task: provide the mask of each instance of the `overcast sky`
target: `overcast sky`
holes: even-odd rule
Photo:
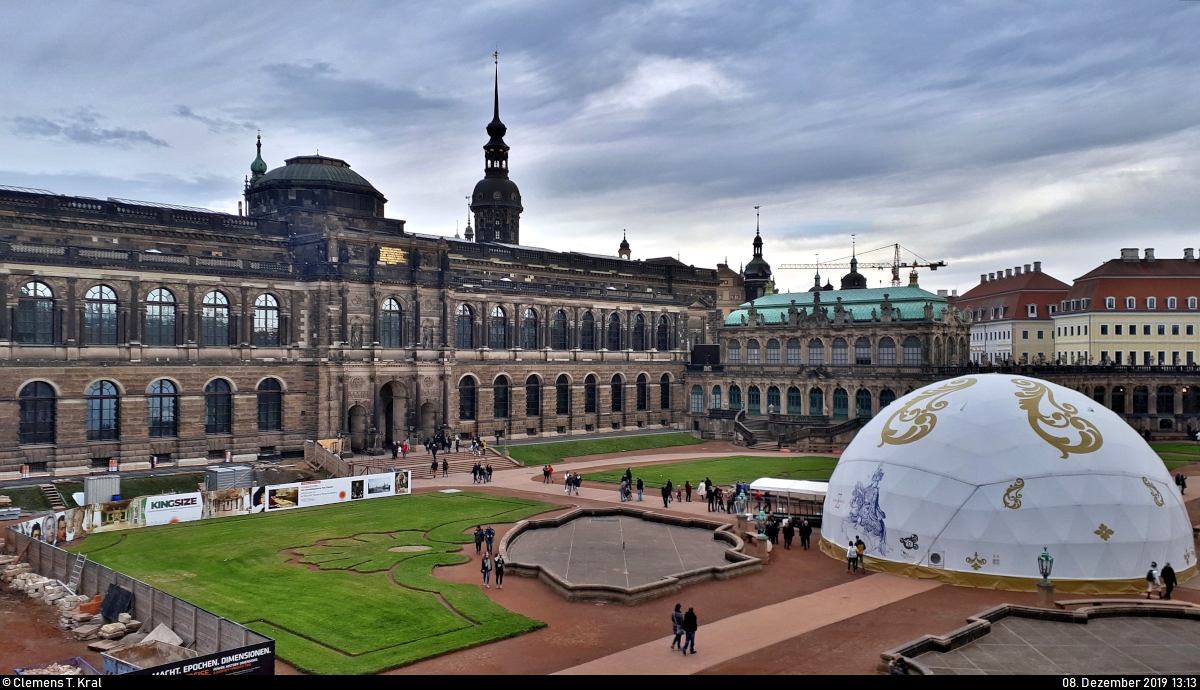
[[[500,50],[501,115],[509,130],[511,176],[523,193],[522,244],[614,254],[625,228],[637,259],[670,254],[705,267],[727,259],[735,268],[750,257],[755,205],[761,205],[766,258],[773,265],[846,256],[854,232],[861,250],[899,243],[928,260],[945,260],[948,268],[921,277],[924,288],[970,289],[980,274],[1040,260],[1045,270],[1069,282],[1127,246],[1156,247],[1158,257],[1177,257],[1200,240],[1200,2],[1157,0],[762,2],[273,2],[7,2],[0,55],[0,185],[36,187],[64,194],[140,199],[235,211],[260,128],[268,165],[315,151],[345,159],[388,197],[387,216],[406,219],[411,231],[450,234],[466,220],[465,198],[483,173],[484,128],[491,116],[492,50]],[[779,288],[806,289],[812,271],[776,271]],[[867,270],[872,287],[887,275]],[[890,250],[863,257],[890,261]]]

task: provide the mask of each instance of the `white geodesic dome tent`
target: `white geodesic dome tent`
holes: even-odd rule
[[[831,478],[825,500],[821,542],[824,552],[842,559],[847,544],[860,536],[865,543],[868,568],[959,584],[1017,590],[1033,590],[1039,578],[1036,559],[1046,547],[1054,559],[1052,578],[1061,591],[1096,593],[1145,590],[1149,564],[1171,563],[1181,582],[1197,573],[1192,529],[1179,492],[1160,458],[1121,417],[1080,393],[1042,380],[1001,374],[977,374],[928,385],[893,402],[862,428],[843,454]]]

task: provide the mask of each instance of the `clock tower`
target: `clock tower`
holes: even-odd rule
[[[508,160],[509,148],[503,139],[507,130],[499,116],[498,93],[498,54],[494,54],[496,65],[494,92],[494,115],[486,130],[490,137],[485,147],[485,177],[477,183],[472,195],[470,207],[475,219],[475,238],[477,242],[490,243],[519,244],[519,217],[523,209],[518,188],[508,177]]]

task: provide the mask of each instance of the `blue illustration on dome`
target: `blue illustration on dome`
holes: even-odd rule
[[[879,505],[879,484],[884,475],[881,464],[873,475],[871,483],[865,486],[861,481],[856,483],[852,493],[849,515],[845,520],[847,533],[854,532],[866,542],[866,551],[886,555],[889,551],[886,541],[886,528],[885,521],[886,515]]]

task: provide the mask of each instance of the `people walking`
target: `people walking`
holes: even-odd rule
[[[581,488],[583,479],[581,474],[576,473],[575,477],[574,482],[575,495],[578,496],[580,488]]]
[[[677,603],[671,616],[672,627],[674,637],[670,649],[674,650],[681,647],[683,637],[685,632],[683,627],[684,619],[684,614],[681,609],[681,604]]]
[[[456,434],[454,440],[454,452],[459,454],[460,450],[460,440],[461,442],[460,436]]]
[[[548,475],[549,483],[553,485],[553,479],[554,469],[552,465],[548,465]]]
[[[860,536],[856,535],[856,539],[854,544],[855,548],[857,562],[856,565],[856,571],[861,569],[865,575],[865,543],[861,540]]]
[[[618,491],[619,493],[619,502],[625,502],[626,498],[629,488],[627,480],[623,477],[620,482]]]
[[[505,563],[502,555],[498,554],[495,558],[494,563],[495,577],[495,581],[499,589],[502,589],[502,584],[504,576],[504,567]]]
[[[410,448],[409,443],[407,438],[403,442],[400,447],[401,453],[401,458],[405,459]]]
[[[846,552],[847,566],[847,573],[852,571],[857,572],[857,553],[854,542],[851,539],[848,543]]]
[[[542,469],[543,477],[543,483],[545,484],[549,482],[549,465],[544,465]]]
[[[666,487],[668,503],[672,499],[672,495],[674,490],[673,482],[669,479],[668,479],[665,486]]]
[[[686,502],[691,502],[692,488],[689,480],[685,480],[684,490],[686,498]]]
[[[445,456],[442,461],[441,470],[442,468],[442,477],[448,477],[449,464]]]
[[[477,528],[474,533],[474,541],[477,555],[481,555],[481,546],[484,540],[484,532],[481,526],[477,526]]]
[[[782,529],[784,540],[784,549],[789,551],[795,534],[795,529],[790,519],[786,519]]]
[[[1152,562],[1149,570],[1146,576],[1148,582],[1147,599],[1150,599],[1153,592],[1157,591],[1161,600],[1162,598],[1162,592],[1159,573],[1156,562]]]
[[[392,459],[394,460],[398,459],[399,455],[399,444],[393,442],[391,445]]]
[[[804,550],[808,550],[810,546],[810,539],[813,531],[811,526],[807,520],[803,520],[800,527],[799,534],[801,542],[801,546]]]
[[[665,483],[661,488],[661,494],[664,505],[664,508],[669,508],[670,497],[670,493],[669,488]]]
[[[431,463],[430,469],[431,477],[436,477],[438,468],[438,463],[435,456]]]
[[[695,636],[698,626],[698,620],[693,608],[690,606],[684,617],[683,625],[685,633],[685,639],[684,644],[681,650],[685,655],[689,653],[689,647],[691,654],[695,654]]]
[[[485,483],[491,483],[492,479],[493,469],[490,462],[486,464],[485,471]]]
[[[490,578],[492,570],[492,562],[489,551],[489,555],[485,555],[481,561],[481,570],[484,584],[486,588],[490,588]]]
[[[486,549],[488,554],[493,553],[493,544],[495,537],[495,531],[490,524],[489,527],[484,530],[484,537],[486,544]]]
[[[1162,598],[1170,600],[1172,592],[1177,583],[1177,577],[1170,563],[1166,562],[1161,572],[1161,578],[1165,591]]]
[[[642,478],[639,477],[636,482],[636,486],[638,497],[638,502],[642,502],[643,498],[643,494],[644,486]]]

